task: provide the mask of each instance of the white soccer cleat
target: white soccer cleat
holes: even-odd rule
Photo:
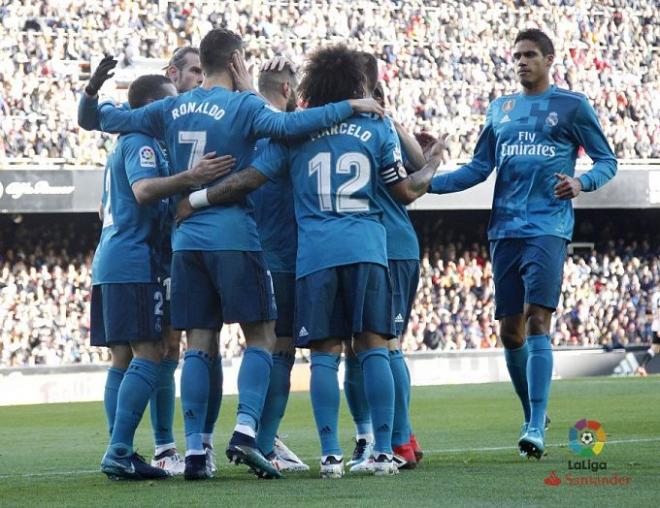
[[[170,449],[165,451],[157,456],[154,456],[151,462],[151,466],[165,470],[170,476],[175,476],[182,475],[185,470],[185,459],[179,454],[175,448]]]
[[[276,436],[274,443],[273,453],[274,451],[274,457],[270,458],[271,462],[279,471],[286,472],[302,472],[309,471],[310,467],[306,464]]]
[[[321,461],[320,468],[320,477],[323,478],[338,479],[343,477],[344,473],[344,466],[343,457],[337,457],[332,455],[328,455],[325,459]]]
[[[372,462],[373,466],[373,474],[376,476],[391,476],[396,475],[400,472],[392,455],[382,453],[377,456]]]
[[[217,471],[214,448],[210,445],[205,444],[204,449],[206,453],[206,465],[208,476],[210,477],[214,476]]]
[[[373,443],[368,442],[364,439],[356,440],[356,444],[351,459],[347,465],[351,468],[351,472],[353,472],[353,467],[363,462],[368,461],[371,457],[373,453]]]
[[[363,460],[354,463],[349,469],[350,473],[355,474],[374,474],[374,457],[370,456]]]

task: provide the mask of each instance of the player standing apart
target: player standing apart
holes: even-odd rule
[[[488,234],[494,273],[496,304],[496,319],[500,320],[500,336],[505,349],[506,363],[515,389],[523,406],[524,420],[518,445],[521,454],[540,458],[545,450],[544,429],[553,365],[550,331],[551,316],[558,303],[567,244],[573,234],[574,216],[571,201],[581,192],[592,192],[608,182],[616,173],[617,160],[604,135],[594,111],[584,95],[556,87],[549,82],[549,72],[555,56],[553,43],[547,35],[538,29],[520,31],[515,40],[513,60],[522,89],[520,93],[499,97],[491,103],[471,162],[451,173],[437,176],[432,181],[431,192],[440,194],[461,191],[484,181],[494,168],[498,168]],[[574,179],[576,157],[581,146],[594,162],[592,170]]]

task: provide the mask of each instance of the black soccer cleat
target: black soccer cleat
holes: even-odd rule
[[[231,463],[247,465],[250,469],[258,478],[267,479],[278,479],[282,477],[281,473],[263,455],[257,447],[255,439],[239,432],[234,432],[226,450],[226,456]]]
[[[195,481],[196,480],[203,480],[211,478],[206,461],[207,457],[205,453],[201,455],[189,455],[185,457],[185,465],[184,476],[185,480]]]
[[[165,470],[149,465],[140,454],[134,453],[127,457],[120,457],[112,456],[106,453],[102,460],[101,467],[101,471],[106,474],[109,479],[114,480],[147,480],[164,479],[169,476]]]

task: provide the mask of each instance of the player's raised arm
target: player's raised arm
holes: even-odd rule
[[[410,174],[420,170],[426,165],[427,161],[424,155],[422,148],[417,140],[413,135],[406,131],[402,124],[394,120],[393,123],[400,141],[402,149],[406,156],[404,163],[406,169]]]
[[[98,110],[99,116],[100,130],[110,133],[121,133],[140,132],[162,140],[165,136],[165,103],[173,99],[169,98],[157,101],[137,110],[129,110],[107,103],[101,104]]]
[[[80,127],[86,130],[100,130],[100,126],[98,112],[98,92],[106,81],[115,74],[111,72],[117,64],[117,60],[110,56],[106,56],[101,61],[93,73],[80,98],[78,108],[78,123]]]
[[[592,169],[578,178],[582,187],[582,191],[589,192],[594,191],[601,187],[614,177],[617,171],[617,159],[603,132],[595,112],[585,97],[578,106],[572,126],[572,132],[578,144],[582,146],[593,161]]]
[[[474,186],[486,180],[496,165],[496,142],[491,119],[491,108],[489,108],[486,118],[486,122],[477,142],[472,160],[455,171],[446,174],[435,176],[432,180],[429,192],[439,194],[458,192]]]

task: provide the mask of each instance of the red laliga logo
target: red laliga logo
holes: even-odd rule
[[[549,475],[544,479],[544,483],[549,486],[558,487],[561,483],[561,479],[556,475],[556,471],[551,471]]]

